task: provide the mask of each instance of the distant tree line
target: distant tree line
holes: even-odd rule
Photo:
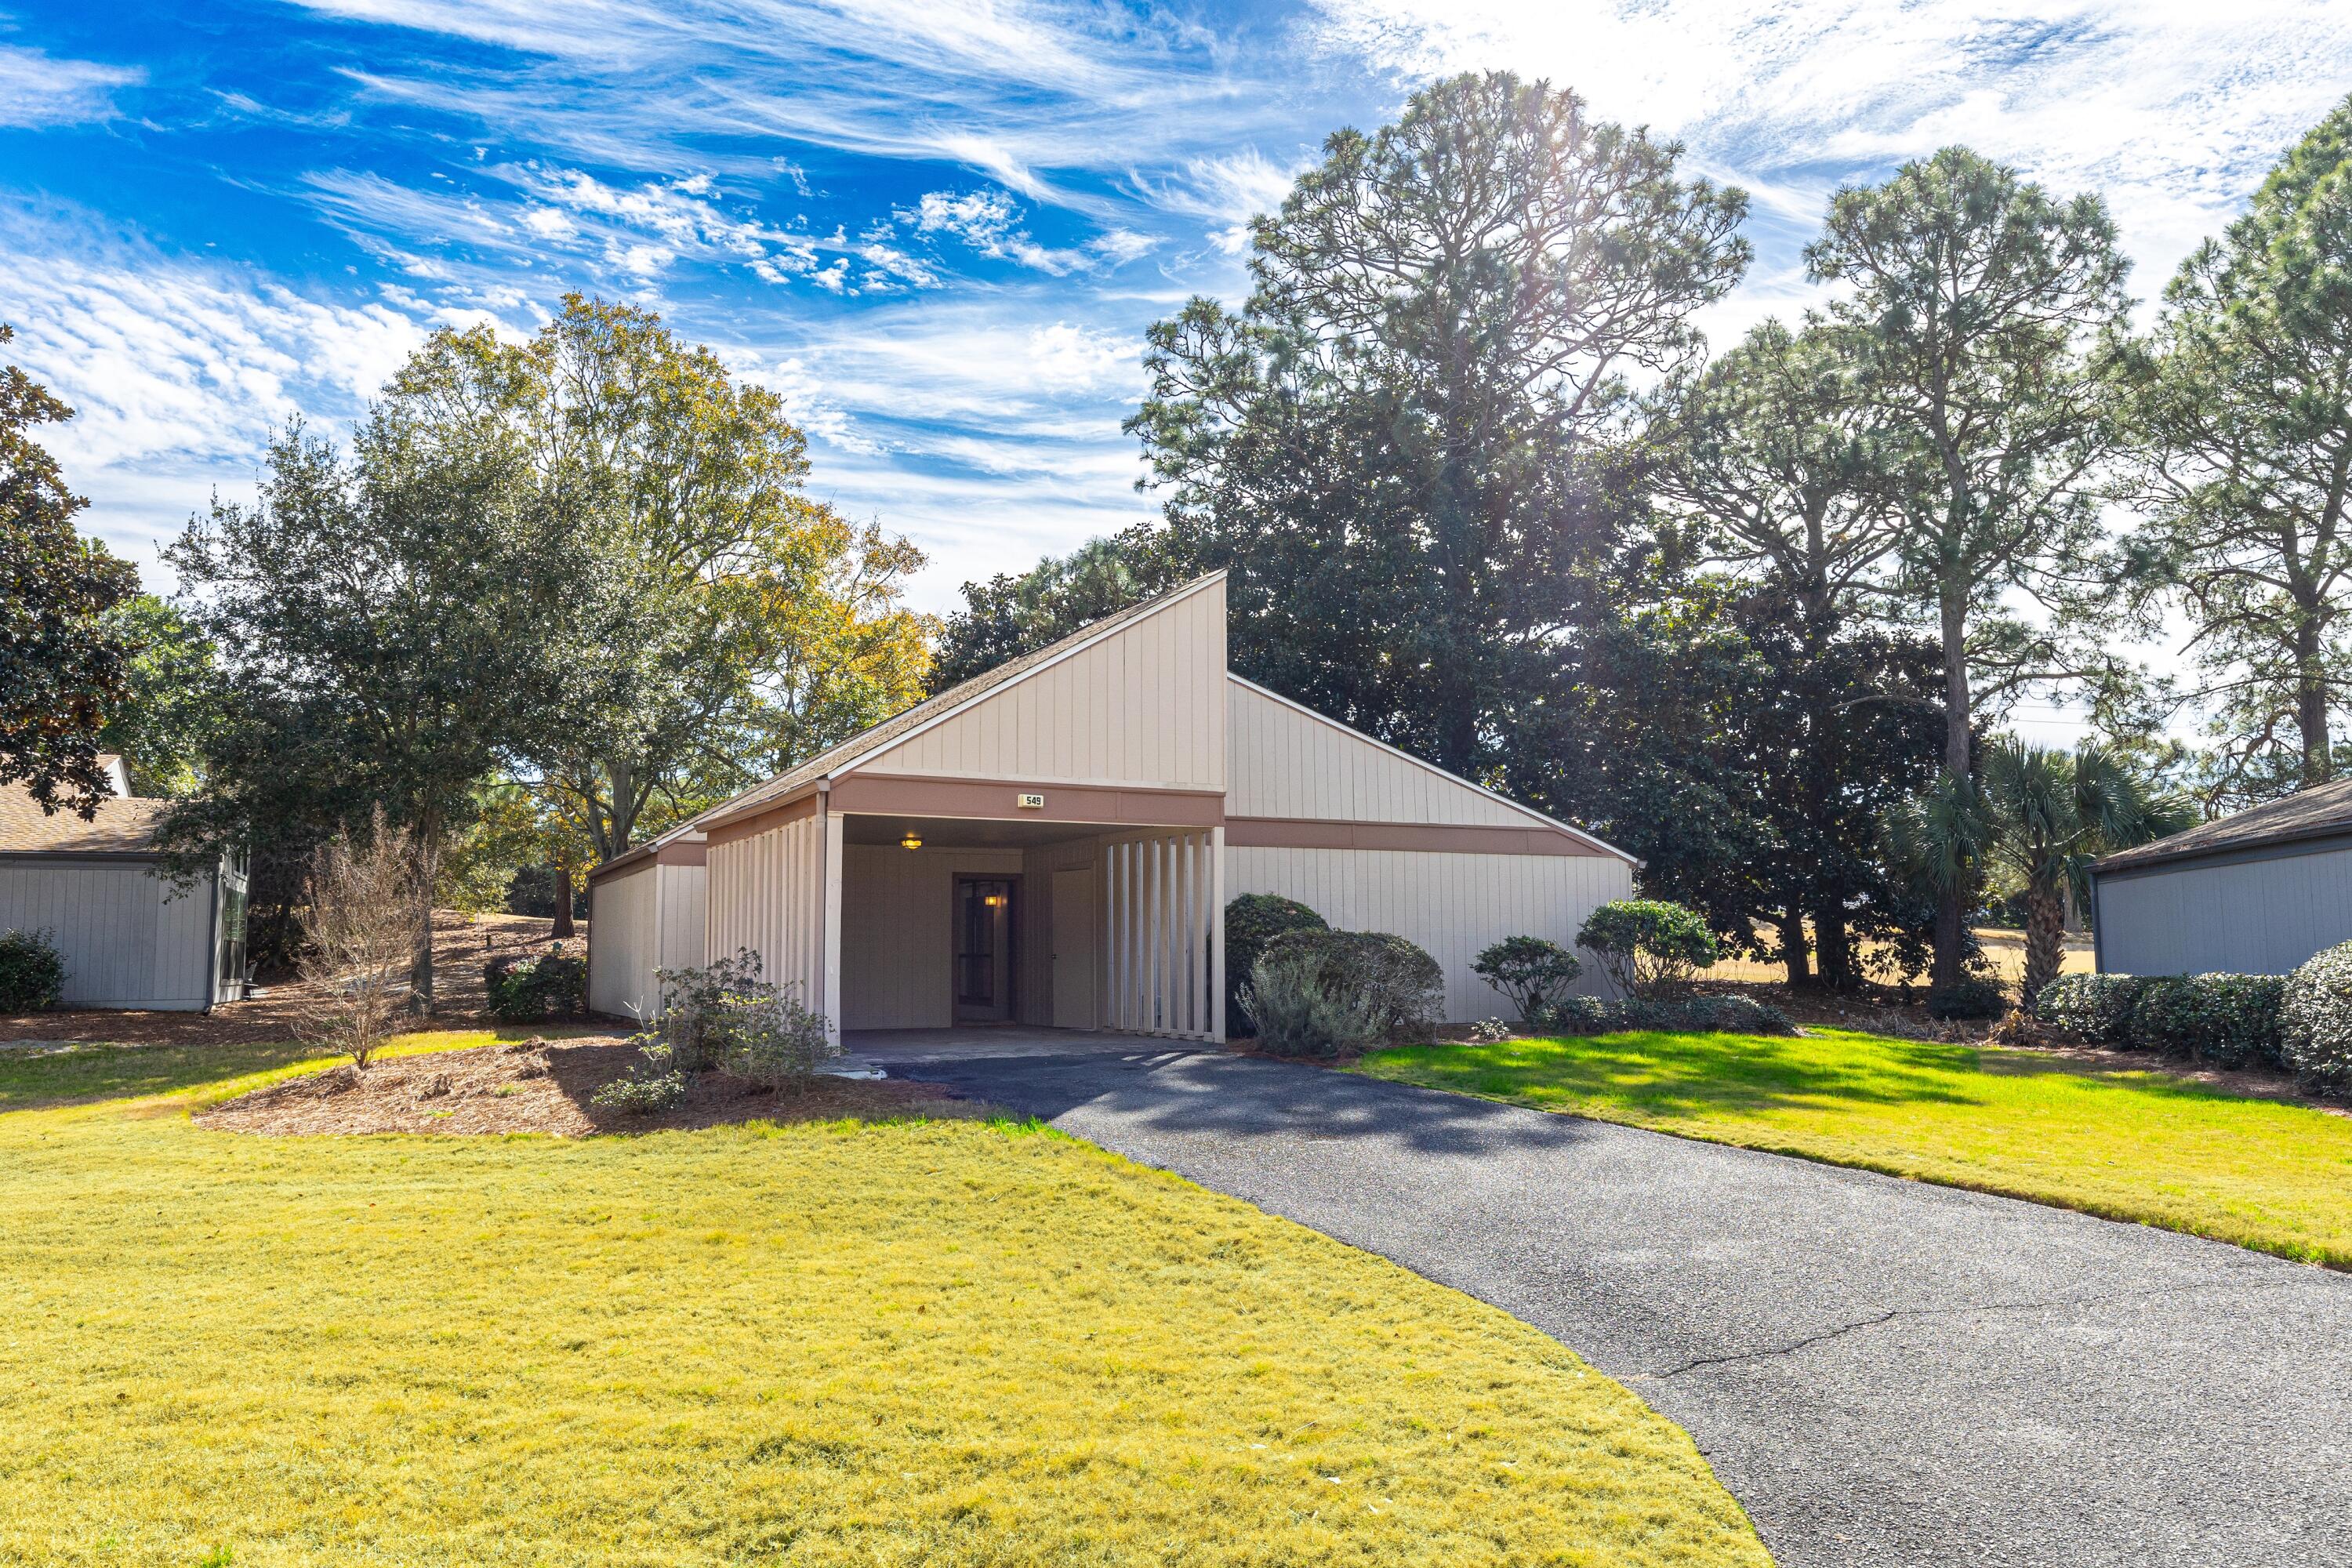
[[[1681,147],[1594,118],[1575,93],[1498,73],[1438,81],[1376,132],[1338,132],[1276,213],[1255,219],[1244,300],[1192,300],[1149,332],[1147,395],[1130,421],[1162,509],[1149,524],[980,584],[941,626],[904,605],[916,549],[811,499],[805,440],[776,399],[639,310],[571,297],[529,342],[445,329],[409,358],[341,447],[295,421],[271,443],[255,502],[214,501],[167,552],[181,591],[167,604],[74,528],[77,499],[34,436],[71,413],[15,368],[0,366],[0,508],[10,594],[0,632],[0,774],[62,809],[89,809],[102,748],[122,751],[142,787],[176,797],[167,839],[187,869],[237,844],[255,850],[266,949],[320,847],[382,818],[412,845],[431,898],[478,908],[532,867],[558,908],[593,865],[908,703],[1207,569],[1231,573],[1231,657],[1247,676],[1463,775],[1591,826],[1645,860],[1645,880],[1800,984],[1861,984],[1869,951],[1963,986],[1986,900],[2019,900],[2044,969],[2084,863],[2185,819],[2338,776],[2352,668],[2345,507],[2352,493],[2352,101],[2288,153],[2239,220],[2188,259],[2137,332],[2113,221],[2096,195],[2063,196],[1962,147],[1833,195],[1805,259],[1827,302],[1709,354],[1693,322],[1746,273],[1745,195],[1684,174]],[[2089,718],[2098,741],[2061,754],[2007,735],[2018,702],[2057,693]],[[2190,628],[2182,673],[2155,679],[2119,651],[2176,618]],[[430,936],[420,898],[414,982],[431,996]],[[2206,745],[2168,738],[2189,710],[2210,715]]]
[[[1164,505],[1154,522],[967,589],[942,636],[934,680],[961,679],[1204,569],[1232,573],[1234,662],[1247,675],[1450,769],[1593,826],[1643,858],[1654,889],[1700,907],[1734,946],[1784,963],[1791,982],[1855,985],[1865,941],[1960,985],[1975,954],[1970,916],[1990,895],[2017,893],[2044,927],[2097,852],[2180,826],[2187,794],[2214,811],[2335,776],[2351,658],[2344,510],[2352,479],[2352,103],[2335,111],[2284,159],[2239,222],[2185,262],[2149,331],[2135,335],[2115,226],[2096,195],[2062,196],[1957,146],[1834,196],[1805,259],[1830,301],[1706,358],[1691,321],[1746,269],[1743,195],[1679,174],[1680,147],[1593,120],[1575,94],[1497,73],[1438,82],[1377,133],[1338,132],[1279,209],[1253,225],[1252,293],[1237,309],[1196,298],[1150,334],[1150,392],[1132,421]],[[2021,699],[2057,693],[2077,704],[2100,738],[2071,754],[1995,738]],[[2187,679],[2156,679],[2119,656],[2119,629],[2153,632],[2169,612],[2190,624]],[[2210,744],[2192,752],[2166,734],[2191,705],[2211,713]]]

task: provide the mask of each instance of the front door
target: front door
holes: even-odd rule
[[[955,925],[956,950],[954,962],[955,1020],[959,1023],[1003,1023],[1014,1017],[1014,901],[1017,883],[1006,879],[962,878],[957,881]]]

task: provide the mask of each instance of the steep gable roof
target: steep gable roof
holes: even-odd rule
[[[1194,579],[1169,592],[1099,619],[1070,636],[1036,651],[1008,661],[908,708],[786,772],[700,815],[692,826],[706,830],[789,798],[941,721],[1221,581],[1226,574],[1220,570]]]

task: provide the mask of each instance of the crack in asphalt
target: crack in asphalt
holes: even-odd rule
[[[1700,1368],[1787,1357],[1855,1332],[1904,1319],[1927,1320],[1979,1313],[1990,1314],[2042,1311],[2121,1304],[2136,1300],[2179,1300],[2192,1296],[2276,1290],[2294,1281],[2252,1279],[2191,1290],[2167,1289],[2078,1296],[2024,1302],[1987,1302],[1936,1308],[1900,1308],[1822,1331],[1784,1345],[1694,1358],[1662,1371],[1630,1373],[1626,1381],[1664,1381]]]

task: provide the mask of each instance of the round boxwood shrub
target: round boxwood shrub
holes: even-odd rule
[[[2283,1062],[2307,1087],[2333,1094],[2352,1089],[2352,942],[2321,951],[2292,973],[2284,987],[2280,1012],[2280,1050]]]
[[[0,934],[0,1014],[15,1014],[46,1010],[58,1005],[67,971],[47,928],[30,931],[11,930]]]
[[[1577,936],[1578,944],[1594,952],[1622,994],[1657,1000],[1685,986],[1698,971],[1714,963],[1718,954],[1715,937],[1701,915],[1685,906],[1665,900],[1627,900],[1602,904],[1589,916]]]
[[[1229,1034],[1245,1026],[1250,1016],[1242,1004],[1242,994],[1268,942],[1286,932],[1303,930],[1328,931],[1328,922],[1315,910],[1295,900],[1272,894],[1257,893],[1237,896],[1226,905],[1224,926],[1226,944],[1226,1016]]]

